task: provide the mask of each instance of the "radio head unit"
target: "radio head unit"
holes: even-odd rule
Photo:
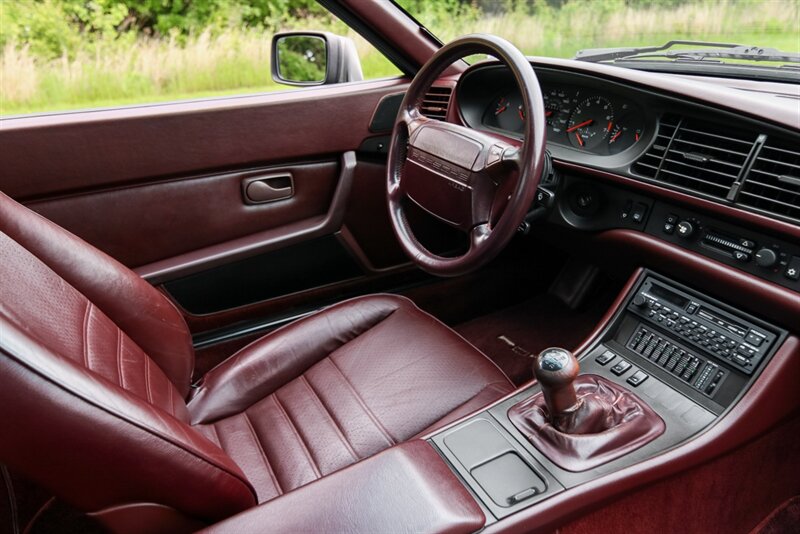
[[[746,374],[751,375],[772,348],[778,337],[776,333],[745,318],[723,310],[705,299],[687,293],[678,288],[652,277],[647,277],[641,285],[628,306],[629,311],[633,312],[647,322],[677,335],[680,340],[689,344],[714,360],[721,360],[732,364]]]

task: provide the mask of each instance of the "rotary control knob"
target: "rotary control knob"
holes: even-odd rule
[[[640,294],[637,294],[634,298],[632,302],[634,306],[638,307],[642,307],[646,305],[646,300],[644,296]]]
[[[686,239],[692,236],[695,231],[694,225],[688,221],[681,221],[676,225],[677,235],[680,237]]]
[[[767,248],[762,248],[756,252],[755,257],[756,264],[762,267],[767,268],[771,267],[775,265],[777,261],[777,255],[774,250]]]

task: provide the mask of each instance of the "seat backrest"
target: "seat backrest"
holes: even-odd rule
[[[165,297],[130,270],[88,244],[0,193],[0,422],[4,427],[0,446],[0,463],[4,463],[84,512],[95,512],[122,505],[153,503],[175,509],[186,516],[205,521],[218,520],[256,504],[253,490],[243,473],[227,454],[189,425],[186,399],[194,357],[188,330],[180,314]]]

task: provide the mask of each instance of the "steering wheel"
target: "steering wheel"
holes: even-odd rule
[[[442,47],[421,69],[413,79],[403,100],[394,126],[389,150],[387,192],[390,217],[395,234],[405,253],[423,270],[439,276],[455,276],[475,270],[494,258],[507,244],[531,207],[544,167],[545,141],[545,120],[543,99],[537,78],[529,62],[521,52],[506,40],[492,35],[474,34],[459,38]],[[524,141],[519,148],[510,139],[462,126],[425,117],[420,110],[425,94],[446,68],[459,59],[474,54],[488,54],[505,63],[511,70],[521,93],[524,122]],[[440,257],[426,249],[415,236],[407,218],[407,209],[409,200],[445,223],[466,233],[469,238],[469,249],[458,257]]]

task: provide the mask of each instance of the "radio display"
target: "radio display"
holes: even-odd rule
[[[652,295],[664,300],[678,307],[683,308],[689,303],[688,299],[672,292],[665,288],[656,284],[652,284],[649,290]]]

